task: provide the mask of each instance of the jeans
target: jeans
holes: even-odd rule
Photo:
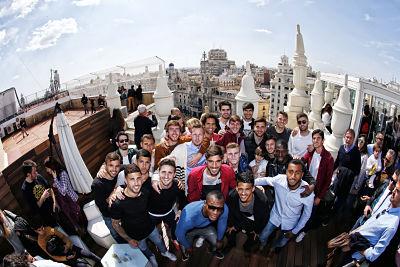
[[[162,217],[158,217],[150,215],[151,220],[155,223],[156,227],[159,224],[163,221],[171,230],[171,234],[172,240],[176,240],[177,239],[175,233],[177,223],[175,219],[175,213],[176,212],[172,211],[170,213]]]
[[[138,246],[139,248],[147,258],[151,258],[149,257],[154,256],[153,252],[149,249],[147,243],[147,239],[150,239],[156,246],[159,250],[160,253],[165,253],[167,250],[163,241],[164,240],[162,240],[157,228],[155,227],[151,233],[145,238],[139,241]]]
[[[271,221],[269,221],[262,231],[259,238],[260,238],[261,247],[262,246],[266,246],[267,241],[269,237],[278,227],[274,225]],[[282,247],[286,245],[289,240],[290,239],[286,238],[283,234],[281,234],[278,239],[278,240],[274,242],[273,247]]]
[[[210,243],[211,247],[211,252],[212,252],[216,251],[217,247],[217,234],[216,229],[212,226],[211,225],[204,228],[196,228],[186,233],[186,237],[190,244],[193,244],[195,237],[202,237]]]
[[[105,223],[110,232],[111,235],[117,243],[128,243],[121,237],[120,237],[116,230],[113,228],[112,223],[112,219],[109,217],[102,216]]]

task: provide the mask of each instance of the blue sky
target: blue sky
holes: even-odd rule
[[[248,60],[262,66],[275,67],[283,53],[287,54],[292,62],[297,22],[301,25],[308,62],[314,69],[327,72],[344,73],[366,77],[375,77],[388,81],[395,77],[400,81],[400,0],[384,1],[366,1],[271,0],[169,0],[73,0],[69,1],[53,0],[0,0],[0,91],[13,86],[25,95],[48,88],[50,67],[58,69],[63,82],[94,71],[157,55],[168,62],[174,62],[176,67],[198,67],[202,52],[214,48],[222,48],[227,51],[229,59],[235,60],[237,65],[242,65]]]

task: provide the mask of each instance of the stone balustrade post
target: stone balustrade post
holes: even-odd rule
[[[321,76],[319,71],[317,74],[317,78],[315,82],[314,87],[311,93],[311,111],[309,115],[309,128],[312,129],[324,129],[324,126],[321,117],[321,111],[324,104],[324,95],[322,87],[322,82],[320,78]]]
[[[332,103],[334,95],[334,84],[333,84],[330,82],[328,82],[325,89],[325,93],[324,98],[325,102],[324,107],[327,103],[328,104],[332,105]]]
[[[253,117],[256,118],[258,117],[258,103],[260,99],[260,98],[255,89],[255,82],[253,77],[251,73],[250,63],[248,60],[246,63],[246,73],[242,78],[241,87],[239,93],[235,96],[236,102],[236,114],[242,117],[243,115],[243,111],[242,107],[244,103],[248,102],[253,103],[254,107],[254,110]]]
[[[118,85],[112,81],[112,75],[110,72],[109,77],[109,82],[106,88],[107,95],[106,96],[107,107],[109,108],[110,112],[110,116],[112,116],[113,110],[114,109],[121,109],[121,102],[120,97],[117,91],[118,87]]]

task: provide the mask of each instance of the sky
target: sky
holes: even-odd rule
[[[226,49],[229,59],[235,60],[237,66],[244,65],[247,60],[260,66],[276,67],[284,52],[292,61],[295,47],[296,24],[300,24],[303,36],[308,64],[320,72],[347,73],[358,77],[375,78],[388,82],[396,77],[400,81],[400,0],[371,1],[365,0],[324,0],[169,0],[27,0],[0,0],[0,91],[13,87],[26,96],[49,87],[50,69],[59,69],[61,83],[92,72],[155,56],[162,58],[168,63],[173,62],[176,68],[199,67],[202,53],[213,48]]]

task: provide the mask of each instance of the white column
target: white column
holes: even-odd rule
[[[349,128],[353,112],[350,101],[350,92],[348,88],[348,76],[346,73],[345,78],[344,86],[341,88],[338,99],[333,108],[333,112],[331,124],[332,134],[326,138],[325,144],[325,148],[331,153],[334,158],[336,158],[338,150],[343,143],[343,137],[345,132]]]
[[[324,95],[322,87],[322,82],[320,78],[320,72],[317,72],[317,78],[315,82],[314,87],[311,93],[311,112],[309,115],[309,120],[310,122],[309,127],[312,129],[323,129],[323,123],[321,117],[321,111],[324,104]]]
[[[300,31],[300,25],[297,25],[296,48],[294,57],[293,78],[294,87],[293,91],[289,94],[288,105],[287,103],[286,111],[288,112],[289,118],[288,126],[292,128],[296,127],[297,125],[296,117],[298,113],[303,112],[304,108],[307,108],[309,104],[309,96],[305,92],[306,87],[307,67],[307,59],[305,55],[305,51],[304,46],[303,39],[302,35]]]
[[[241,87],[239,93],[235,96],[236,102],[236,114],[242,117],[243,116],[243,112],[242,107],[245,102],[249,102],[254,104],[254,110],[253,117],[256,118],[258,117],[258,103],[260,99],[259,95],[256,93],[255,86],[255,82],[253,77],[251,73],[250,64],[249,60],[246,63],[246,73],[242,78]]]
[[[168,80],[167,76],[165,75],[165,71],[163,65],[159,65],[159,71],[156,85],[156,89],[153,95],[155,105],[156,115],[158,118],[158,129],[155,131],[153,131],[154,136],[157,141],[160,140],[160,137],[166,123],[171,110],[174,107],[173,102],[173,94],[170,90],[167,84]]]
[[[359,86],[357,92],[356,90],[355,100],[351,125],[350,127],[355,130],[356,136],[358,136],[360,126],[361,118],[363,115],[363,110],[365,94],[361,85],[361,83],[359,83]]]
[[[117,91],[118,87],[118,85],[112,81],[112,75],[110,72],[109,77],[109,83],[106,88],[107,93],[106,100],[108,109],[109,107],[110,112],[110,116],[112,116],[113,110],[114,109],[121,109],[121,104],[120,97]]]
[[[4,150],[4,149],[1,139],[0,140],[0,172],[4,170],[8,165],[8,159],[7,154]]]
[[[327,85],[325,89],[325,93],[324,98],[325,102],[324,107],[327,103],[328,104],[332,105],[332,103],[334,95],[334,84],[330,83],[332,82],[327,82]]]

